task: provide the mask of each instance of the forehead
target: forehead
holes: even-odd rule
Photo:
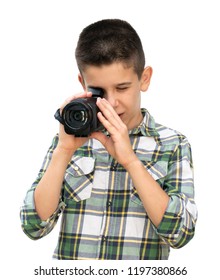
[[[109,65],[95,66],[87,66],[87,68],[81,73],[83,77],[85,84],[101,86],[101,84],[118,84],[126,82],[132,82],[138,79],[137,75],[134,71],[133,67],[129,67],[123,63],[116,62],[118,63],[113,63]]]

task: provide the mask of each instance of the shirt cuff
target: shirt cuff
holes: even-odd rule
[[[26,196],[24,204],[21,209],[20,215],[21,217],[22,228],[25,233],[31,238],[34,239],[38,239],[48,234],[54,227],[61,213],[64,209],[66,205],[61,199],[57,208],[51,216],[46,220],[42,220],[39,216],[36,210],[34,200],[34,194],[35,188],[34,188],[30,190],[29,190]]]

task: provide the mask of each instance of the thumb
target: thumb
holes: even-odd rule
[[[93,132],[89,138],[92,138],[97,140],[102,143],[103,146],[106,147],[106,144],[108,140],[108,137],[104,134],[101,132]]]
[[[99,141],[105,148],[112,157],[114,157],[115,151],[114,153],[114,148],[112,144],[111,138],[107,136],[101,132],[95,132],[91,134],[90,138],[93,138]]]

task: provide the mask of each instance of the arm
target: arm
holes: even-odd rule
[[[167,175],[166,176],[163,185],[170,199],[166,210],[162,220],[160,224],[156,229],[157,233],[167,242],[174,248],[179,248],[183,246],[189,242],[193,237],[195,232],[195,228],[197,217],[197,208],[194,199],[194,192],[193,169],[191,150],[190,145],[185,137],[183,137],[180,142],[175,149],[171,158],[168,165]]]
[[[58,140],[58,136],[55,136],[49,149],[44,159],[42,166],[38,175],[35,181],[27,192],[25,199],[20,211],[21,225],[23,230],[26,234],[28,236],[32,239],[38,239],[48,234],[55,226],[59,216],[61,212],[66,205],[60,200],[57,206],[58,206],[56,210],[48,219],[42,220],[39,216],[36,210],[34,199],[35,191],[39,183],[43,177],[50,163],[54,150],[57,146]]]
[[[138,158],[123,167],[128,171],[131,178],[141,200],[146,211],[146,212],[153,223],[156,227],[159,225],[163,217],[168,204],[169,198],[167,194],[148,172],[139,159]]]
[[[186,138],[183,136],[180,142],[174,150],[167,167],[167,173],[165,177],[161,179],[161,186],[155,184],[156,181],[152,178],[151,185],[147,185],[150,181],[147,181],[144,172],[141,175],[141,171],[144,167],[135,168],[134,164],[129,165],[127,169],[131,177],[145,209],[154,225],[155,230],[160,237],[168,243],[172,248],[180,248],[187,244],[194,236],[197,217],[197,210],[194,198],[193,166],[192,163],[191,148]],[[160,196],[156,186],[162,191]],[[162,198],[162,193],[165,193],[167,198]],[[150,188],[153,192],[148,192]],[[147,195],[152,195],[152,197],[147,197]],[[165,207],[160,210],[161,206]],[[155,220],[160,217],[162,219]],[[142,178],[138,176],[143,176]]]
[[[21,222],[23,231],[32,239],[37,239],[49,233],[54,227],[61,212],[65,206],[65,203],[61,201],[60,194],[62,186],[66,168],[72,156],[77,148],[83,145],[83,143],[87,141],[87,138],[75,138],[74,136],[66,134],[62,125],[60,125],[59,135],[54,138],[45,158],[38,176],[32,186],[27,193],[22,207],[20,213]],[[85,93],[76,95],[66,100],[62,107],[73,99],[81,97],[91,96],[91,93]]]
[[[38,214],[42,220],[47,220],[54,212],[56,210],[59,203],[60,195],[62,184],[67,166],[72,156],[78,148],[84,144],[89,138],[80,138],[69,135],[65,133],[63,125],[60,125],[59,138],[57,146],[52,154],[52,158],[44,175],[40,181],[35,191],[34,199],[36,208]],[[87,97],[91,97],[91,93],[82,93],[84,94],[79,94],[67,99],[65,103],[61,106],[61,110],[68,103],[74,99],[78,98]]]
[[[58,206],[60,197],[60,194],[66,168],[72,156],[72,152],[61,148],[59,146],[54,150],[51,161],[44,175],[40,181],[35,191],[34,197],[36,210],[39,216],[42,220],[46,220],[54,213]]]

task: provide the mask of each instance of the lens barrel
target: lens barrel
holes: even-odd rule
[[[72,101],[65,106],[62,111],[62,115],[61,116],[59,108],[55,114],[55,118],[64,125],[65,132],[68,134],[71,134],[77,137],[88,137],[92,132],[97,131],[103,129],[103,127],[99,121],[97,117],[97,113],[99,112],[99,108],[97,107],[96,102],[98,97],[103,97],[104,93],[101,88],[88,88],[88,90],[92,92],[92,97],[86,98],[79,98]]]

